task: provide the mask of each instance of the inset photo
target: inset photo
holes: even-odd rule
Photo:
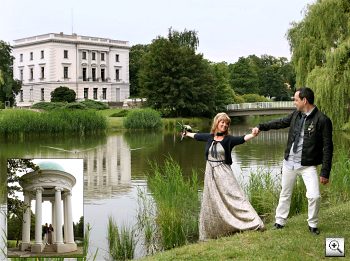
[[[71,258],[83,257],[84,226],[83,205],[83,159],[7,159],[7,166],[8,183],[7,214],[7,258],[30,257],[73,257]]]

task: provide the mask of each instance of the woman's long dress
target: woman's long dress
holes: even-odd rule
[[[236,232],[247,230],[256,230],[264,228],[264,224],[246,197],[235,177],[230,165],[228,165],[223,162],[225,158],[224,149],[219,142],[213,141],[209,150],[208,159],[206,165],[204,187],[199,222],[199,239],[202,240],[210,238],[214,238]]]

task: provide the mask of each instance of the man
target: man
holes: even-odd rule
[[[308,199],[308,219],[309,231],[317,236],[320,232],[318,228],[318,215],[320,203],[320,195],[318,178],[316,166],[322,164],[320,177],[320,181],[323,185],[328,184],[331,168],[333,152],[332,129],[332,121],[314,105],[314,92],[309,88],[305,87],[297,90],[294,96],[294,103],[297,110],[284,118],[260,124],[252,130],[254,133],[276,129],[290,127],[289,132],[287,146],[285,151],[282,172],[282,188],[276,213],[274,228],[279,229],[284,228],[289,213],[293,188],[298,174],[301,175],[304,181],[306,188],[306,195]]]

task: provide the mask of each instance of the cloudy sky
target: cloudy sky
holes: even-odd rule
[[[197,31],[200,40],[198,51],[204,54],[205,59],[215,62],[225,61],[229,63],[235,62],[239,57],[254,54],[259,56],[264,54],[290,58],[289,44],[285,36],[291,22],[302,20],[307,4],[312,4],[316,0],[178,0],[174,1],[158,0],[129,0],[125,1],[115,0],[86,1],[66,0],[55,1],[39,0],[26,1],[22,0],[0,0],[1,11],[0,22],[0,39],[13,44],[13,40],[41,34],[63,32],[67,34],[76,33],[80,35],[95,36],[129,41],[130,45],[139,44],[148,44],[158,36],[166,36],[169,28],[181,31],[185,29]]]

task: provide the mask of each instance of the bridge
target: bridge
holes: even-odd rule
[[[295,110],[296,109],[294,104],[293,101],[280,101],[276,102],[261,102],[251,103],[231,104],[227,105],[226,110],[227,108],[227,114],[230,116],[239,116],[262,115],[269,115],[284,114],[288,114]]]

